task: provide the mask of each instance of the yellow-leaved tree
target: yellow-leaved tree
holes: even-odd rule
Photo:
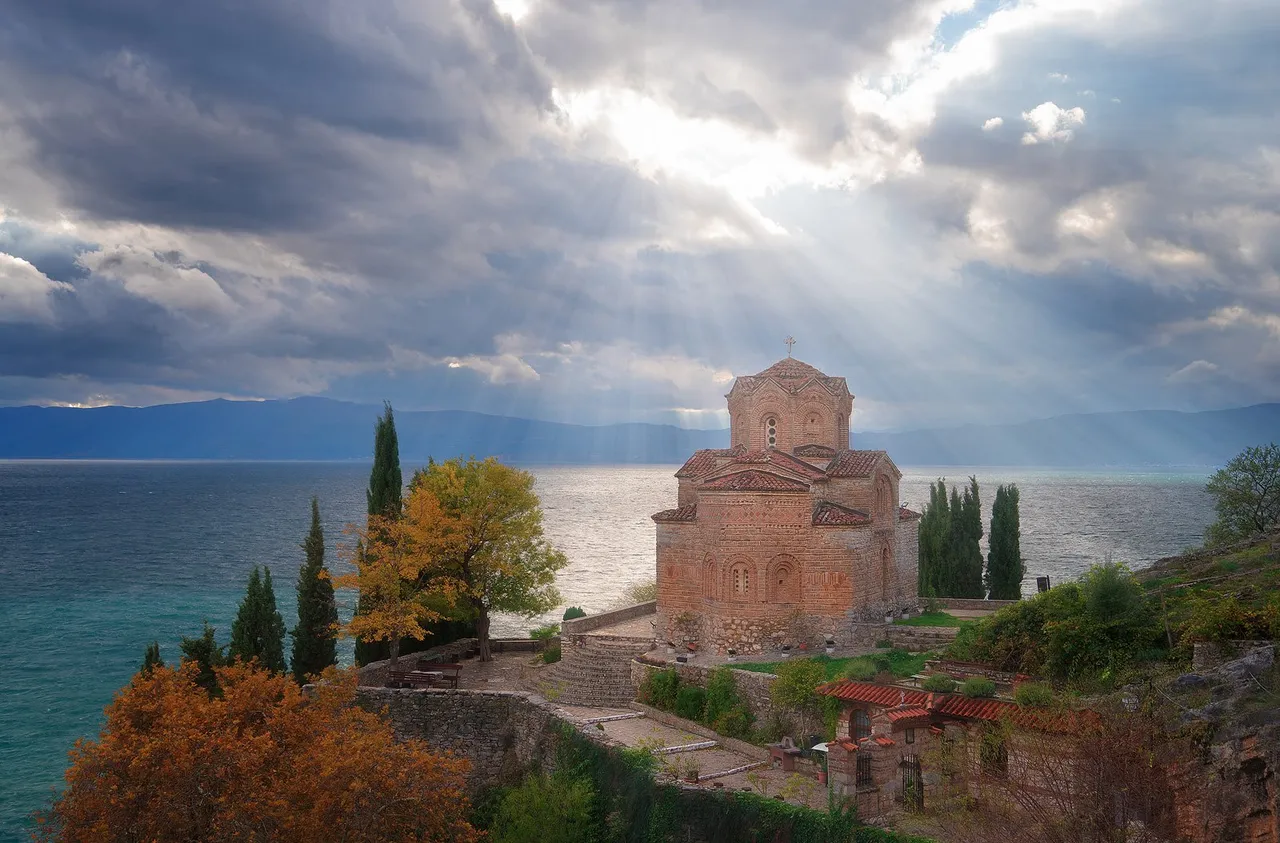
[[[543,529],[543,518],[532,475],[491,458],[482,461],[454,459],[439,463],[433,461],[413,475],[403,523],[416,548],[429,558],[422,561],[431,585],[427,590],[433,595],[449,595],[457,609],[475,620],[482,662],[490,660],[489,631],[492,612],[506,612],[530,618],[556,607],[562,600],[554,585],[556,572],[567,564],[566,556],[546,542]]]
[[[391,668],[397,667],[401,639],[406,637],[421,641],[428,633],[426,626],[442,616],[434,607],[452,604],[456,598],[454,584],[450,578],[423,576],[434,560],[433,546],[425,540],[423,525],[436,523],[444,517],[437,500],[432,495],[420,495],[405,502],[403,518],[370,515],[365,530],[352,525],[346,529],[358,538],[348,557],[357,570],[334,578],[335,588],[359,590],[361,610],[342,629],[342,634],[365,641],[389,641]]]

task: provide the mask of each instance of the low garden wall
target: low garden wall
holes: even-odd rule
[[[999,600],[956,598],[935,598],[934,601],[941,610],[978,611],[994,611],[1007,606],[1017,604],[1019,600]]]
[[[561,632],[563,636],[583,633],[637,618],[656,613],[656,601],[648,601],[595,615],[591,615],[562,621]]]
[[[892,647],[918,652],[947,648],[954,640],[959,630],[953,627],[917,627],[901,625],[882,626],[884,638],[891,642]]]
[[[734,669],[733,674],[738,694],[759,723],[778,712],[771,700],[770,687],[777,677],[771,674]],[[714,667],[689,664],[669,663],[654,663],[637,659],[631,663],[632,684],[637,688],[654,672],[674,667],[682,683],[705,688]]]
[[[420,658],[441,662],[457,662],[468,653],[477,650],[479,645],[478,638],[463,638],[447,644],[400,656],[399,665],[406,668],[412,668]],[[390,659],[370,663],[359,669],[359,683],[361,687],[385,687],[390,668]]]

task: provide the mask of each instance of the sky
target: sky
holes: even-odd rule
[[[1280,50],[1280,5],[1271,0],[1062,0],[1058,2],[777,0],[251,0],[177,3],[148,0],[7,0],[0,22],[0,405],[144,405],[215,398],[258,399],[314,395],[414,409],[460,409],[590,424],[633,420],[719,428],[733,377],[759,371],[794,348],[795,356],[850,382],[856,429],[898,429],[1127,409],[1211,409],[1280,400]]]

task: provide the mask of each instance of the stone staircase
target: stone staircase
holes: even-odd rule
[[[918,652],[944,649],[954,641],[960,629],[953,627],[920,627],[897,625],[884,626],[884,637],[890,641],[893,647]]]
[[[647,652],[653,644],[651,639],[628,638],[604,635],[582,634],[562,639],[562,661],[556,665],[555,678],[560,687],[558,701],[567,704],[605,708],[612,707],[624,707],[635,699],[636,689],[632,681],[631,663],[634,658]]]

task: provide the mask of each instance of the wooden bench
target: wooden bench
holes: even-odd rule
[[[458,663],[437,663],[424,660],[419,662],[419,670],[430,671],[440,674],[441,683],[457,689],[462,665]]]
[[[434,686],[436,682],[442,680],[442,673],[437,671],[411,670],[401,670],[390,670],[388,674],[387,687],[396,688],[429,688]]]

